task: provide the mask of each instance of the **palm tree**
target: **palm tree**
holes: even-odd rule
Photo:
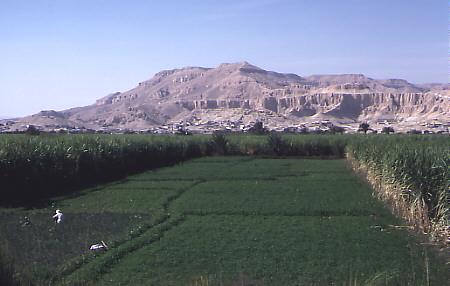
[[[366,122],[362,123],[359,126],[359,127],[358,131],[362,131],[366,134],[369,129],[370,125]]]
[[[384,126],[386,127],[383,127],[381,132],[387,134],[394,133],[394,131],[393,127],[389,126]]]

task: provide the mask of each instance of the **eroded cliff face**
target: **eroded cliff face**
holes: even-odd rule
[[[252,110],[257,112],[262,110],[285,116],[293,120],[301,121],[309,117],[323,115],[331,119],[344,119],[356,122],[374,119],[393,119],[401,121],[413,116],[417,122],[432,119],[437,119],[448,122],[450,114],[450,85],[431,84],[418,86],[401,79],[378,80],[372,79],[360,74],[340,75],[319,75],[304,77],[293,74],[283,74],[264,70],[244,62],[232,64],[223,64],[216,68],[191,67],[159,72],[151,79],[140,83],[134,88],[125,92],[117,92],[100,99],[94,105],[64,111],[52,116],[83,124],[128,128],[143,128],[189,118],[194,114],[201,117],[203,111],[212,111],[221,118],[226,118],[231,114]]]
[[[371,93],[353,94],[328,93],[324,94],[311,94],[267,100],[265,108],[281,113],[292,112],[298,114],[298,116],[311,116],[315,114],[320,113],[331,115],[338,118],[346,118],[353,119],[357,121],[366,120],[370,118],[391,117],[426,116],[439,116],[449,114],[450,104],[449,100],[442,96],[423,93]]]
[[[290,114],[299,117],[303,117],[312,116],[318,114],[325,114],[339,118],[345,118],[360,121],[372,118],[402,118],[412,116],[431,117],[435,116],[439,117],[450,114],[450,104],[449,99],[444,96],[425,93],[364,93],[360,94],[340,93],[315,93],[311,94],[306,94],[280,97],[272,96],[248,99],[192,100],[177,101],[176,104],[190,111],[202,109],[249,109],[255,109],[259,110],[264,109],[285,115]]]

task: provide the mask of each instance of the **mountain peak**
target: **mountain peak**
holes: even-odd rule
[[[180,68],[165,70],[163,70],[159,72],[154,75],[156,77],[165,77],[169,75],[173,74],[177,72],[189,70],[199,70],[206,71],[210,69],[210,68],[201,67],[195,66],[188,66]]]
[[[139,84],[131,90],[111,94],[97,101],[95,105],[71,109],[63,112],[45,111],[17,122],[19,127],[26,123],[44,126],[84,126],[88,128],[129,128],[137,130],[189,120],[193,126],[202,126],[205,122],[232,121],[239,126],[256,120],[260,117],[269,114],[267,118],[276,126],[297,125],[301,122],[309,120],[317,121],[316,117],[356,122],[386,118],[408,118],[415,116],[423,121],[435,118],[447,118],[449,113],[449,101],[450,87],[443,85],[424,85],[420,87],[398,79],[378,80],[359,74],[314,75],[307,77],[265,70],[245,61],[232,63],[224,63],[215,68],[189,67],[161,71],[152,78]]]
[[[260,68],[247,62],[248,61],[241,61],[243,62],[229,63],[223,63],[218,66],[218,69],[225,69],[242,70],[240,69],[249,70],[257,70],[262,71],[264,70]]]

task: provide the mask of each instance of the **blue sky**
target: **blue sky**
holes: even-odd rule
[[[220,1],[206,0],[165,1],[65,0],[0,0],[0,115],[18,116],[27,115],[47,109],[57,110],[90,104],[109,93],[131,89],[140,81],[148,79],[160,70],[188,66],[214,67],[223,62],[247,61],[264,69],[301,74],[361,73],[374,78],[403,78],[415,83],[434,82],[448,82],[449,7],[447,0],[237,0]]]

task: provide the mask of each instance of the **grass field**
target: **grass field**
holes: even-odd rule
[[[15,258],[15,264],[21,278],[41,284],[60,284],[92,283],[102,285],[448,285],[450,273],[435,254],[420,244],[418,240],[401,227],[401,223],[378,201],[372,197],[370,188],[354,175],[343,160],[281,159],[254,157],[205,157],[177,165],[128,177],[122,181],[83,191],[75,196],[56,198],[51,206],[33,209],[0,209],[0,237],[4,252]],[[94,255],[88,252],[89,245],[105,240],[112,248],[107,252]],[[54,226],[50,218],[55,208],[61,208],[66,216],[63,224]]]

